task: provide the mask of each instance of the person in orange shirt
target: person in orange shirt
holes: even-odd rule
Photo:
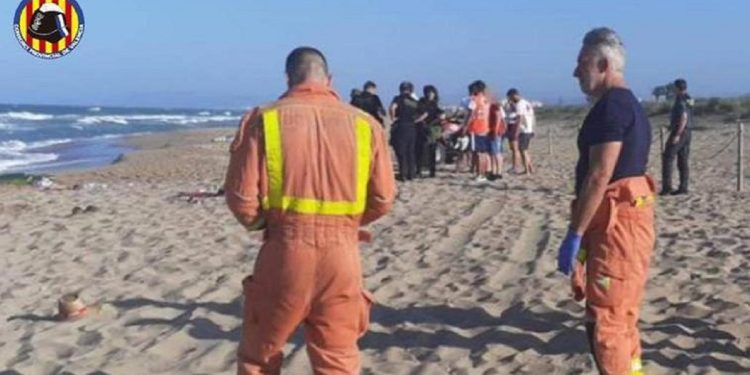
[[[314,373],[324,375],[359,375],[360,361],[357,339],[367,331],[372,298],[363,288],[358,242],[369,239],[369,233],[359,228],[389,213],[395,197],[395,184],[391,161],[381,125],[368,114],[342,102],[332,88],[326,59],[319,50],[301,46],[290,53],[285,63],[289,89],[277,102],[256,108],[244,116],[232,146],[225,186],[226,202],[239,222],[249,230],[264,230],[264,242],[258,254],[252,275],[244,279],[243,325],[238,352],[238,375],[280,374],[283,346],[299,324],[304,324],[308,352]]]
[[[491,101],[489,118],[490,132],[489,134],[491,143],[490,158],[490,179],[493,180],[502,179],[503,165],[503,138],[506,131],[505,115],[503,107],[497,99],[493,98]]]
[[[489,154],[491,150],[491,145],[489,121],[490,111],[490,103],[485,94],[486,86],[483,81],[477,80],[470,85],[469,89],[471,96],[468,105],[469,113],[467,117],[465,129],[471,138],[471,149],[476,167],[476,181],[481,182],[486,182],[490,163]]]

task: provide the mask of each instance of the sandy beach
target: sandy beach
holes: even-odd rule
[[[126,156],[120,163],[98,170],[57,176],[53,190],[0,185],[0,251],[4,273],[0,281],[0,374],[233,374],[241,320],[241,279],[250,272],[261,241],[258,235],[248,235],[230,214],[222,197],[190,199],[176,196],[181,192],[216,191],[223,182],[230,144],[214,139],[233,135],[233,128],[142,136],[128,140],[142,150]],[[362,248],[365,285],[377,298],[369,332],[360,342],[363,355],[363,374],[485,375],[498,374],[593,374],[583,323],[583,306],[571,299],[567,279],[556,271],[556,249],[565,234],[575,158],[576,121],[541,119],[532,148],[539,173],[532,176],[510,176],[489,184],[476,184],[465,174],[452,174],[453,166],[443,167],[438,177],[401,185],[394,212],[371,227],[375,240]],[[709,160],[734,135],[734,126],[702,120],[705,129],[694,131],[691,195],[658,200],[658,238],[641,318],[646,374],[750,374],[750,193],[735,193],[735,145]],[[54,321],[59,296],[74,291],[100,310],[81,320],[63,323]],[[300,331],[287,346],[286,374],[310,374]],[[660,176],[658,139],[651,149],[650,174]],[[548,154],[547,127],[552,127],[552,155]],[[745,155],[750,154],[750,137],[746,136]]]

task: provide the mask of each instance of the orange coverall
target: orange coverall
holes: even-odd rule
[[[263,245],[255,262],[254,273],[243,281],[245,302],[242,336],[238,351],[238,374],[279,374],[282,363],[282,348],[297,326],[304,323],[308,354],[315,373],[320,375],[359,374],[360,364],[357,340],[367,331],[372,298],[363,288],[358,244],[359,228],[383,216],[391,209],[395,195],[394,173],[381,125],[368,115],[341,101],[334,91],[325,85],[305,83],[292,88],[278,101],[266,107],[257,108],[243,118],[237,135],[231,147],[231,158],[225,185],[226,199],[229,207],[239,221],[250,230],[265,229]]]
[[[609,185],[603,200],[583,237],[582,245],[585,258],[580,257],[572,277],[573,294],[577,300],[586,299],[587,334],[599,372],[606,375],[641,374],[641,346],[637,324],[651,257],[655,243],[654,214],[654,202],[655,186],[653,181],[648,175],[621,179]]]

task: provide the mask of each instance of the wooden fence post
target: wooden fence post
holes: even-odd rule
[[[547,133],[548,151],[549,155],[552,155],[553,154],[552,149],[552,122],[550,122],[550,123],[547,127]]]
[[[737,147],[738,145],[737,160],[737,190],[742,193],[743,189],[743,182],[744,176],[743,165],[744,157],[743,132],[744,124],[740,121],[737,122],[738,130],[738,140]]]

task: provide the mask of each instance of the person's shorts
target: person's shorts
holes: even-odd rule
[[[534,137],[534,133],[521,133],[519,136],[519,150],[524,151],[528,150],[530,143],[531,139]]]
[[[511,142],[519,140],[518,139],[518,131],[519,125],[520,124],[517,123],[513,124],[508,124],[506,132],[504,136]]]
[[[493,155],[497,155],[502,154],[503,150],[503,138],[501,137],[495,137],[494,139],[490,141],[490,153]]]
[[[491,141],[490,137],[486,136],[476,135],[471,135],[471,151],[479,153],[489,153],[491,150]]]

